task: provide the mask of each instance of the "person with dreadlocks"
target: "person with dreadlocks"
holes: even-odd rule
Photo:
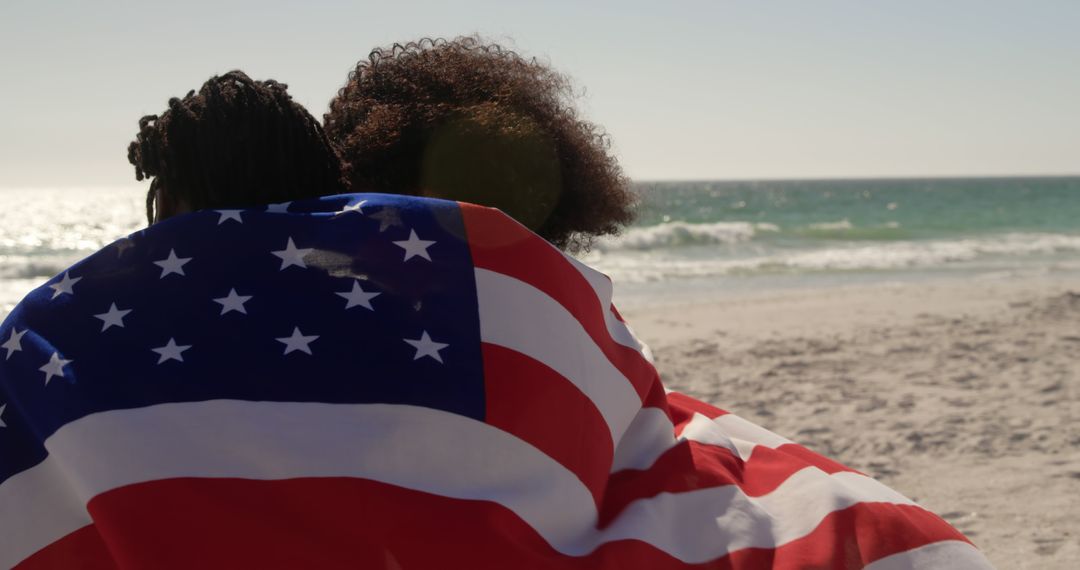
[[[134,166],[137,179],[153,178],[146,200],[148,224],[180,213],[204,209],[246,207],[342,193],[348,188],[338,155],[317,120],[289,95],[286,84],[272,80],[254,81],[242,71],[231,71],[208,79],[197,92],[192,90],[184,98],[171,98],[165,113],[141,117],[137,137],[128,147],[128,160]]]
[[[580,118],[575,110],[572,86],[568,78],[543,63],[471,36],[448,41],[428,39],[376,49],[358,63],[324,115],[325,129],[351,167],[350,179],[353,190],[439,197],[499,208],[555,245],[572,251],[586,249],[597,236],[616,233],[633,219],[635,198],[629,182],[611,151],[608,137],[599,127]]]

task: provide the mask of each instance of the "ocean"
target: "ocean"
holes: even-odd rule
[[[581,259],[611,276],[616,285],[616,300],[623,306],[671,303],[729,293],[789,288],[842,286],[848,284],[942,278],[1006,279],[1010,277],[1080,273],[1080,177],[1039,178],[655,182],[636,184],[641,197],[639,220],[619,236],[599,240]],[[145,225],[144,197],[138,189],[0,190],[0,318],[10,310],[24,294],[78,259]]]

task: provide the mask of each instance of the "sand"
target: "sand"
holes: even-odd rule
[[[875,477],[941,515],[971,538],[999,568],[1080,569],[1080,277],[985,279],[965,279],[734,295],[685,305],[636,309],[623,312],[640,337],[653,348],[661,374],[670,388],[704,399]]]

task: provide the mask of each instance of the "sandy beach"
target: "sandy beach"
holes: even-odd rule
[[[949,280],[740,294],[687,304],[623,311],[629,322],[654,351],[661,374],[670,388],[702,398],[876,477],[947,519],[975,542],[999,568],[1072,569],[1080,557],[1080,278],[1046,277]]]

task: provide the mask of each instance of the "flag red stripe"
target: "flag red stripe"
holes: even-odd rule
[[[671,413],[669,409],[667,397],[664,387],[658,377],[645,396],[643,402],[643,407],[653,407],[662,410],[671,419]]]
[[[612,305],[610,309],[613,315],[620,321],[625,323],[625,320],[614,305]]]
[[[113,570],[117,567],[112,555],[95,526],[91,524],[74,531],[54,542],[13,567],[18,570]]]
[[[495,210],[468,204],[460,204],[474,265],[478,268],[489,270],[521,280],[542,291],[573,314],[608,359],[633,385],[642,399],[646,397],[659,378],[654,368],[637,350],[615,342],[608,331],[603,313],[611,307],[604,307],[585,278],[557,249],[510,218]]]
[[[674,421],[678,425],[685,425],[692,417],[694,413],[698,413],[712,419],[728,414],[729,412],[706,403],[677,392],[667,392],[667,400],[671,415]]]
[[[811,533],[777,548],[746,548],[704,564],[686,565],[644,543],[630,540],[607,543],[587,556],[571,557],[555,552],[531,528],[505,508],[490,502],[456,500],[361,479],[322,478],[261,481],[234,479],[172,479],[124,487],[96,497],[88,505],[96,525],[75,531],[17,566],[21,570],[57,568],[53,563],[79,561],[63,568],[110,568],[103,559],[103,552],[114,553],[117,568],[397,568],[402,569],[446,567],[449,561],[462,568],[581,569],[640,567],[661,570],[672,568],[709,568],[794,570],[800,568],[857,568],[882,557],[943,540],[965,540],[942,520],[915,506],[863,503],[827,515]]]
[[[856,470],[810,450],[802,445],[792,443],[782,445],[775,448],[770,448],[762,446],[755,447],[751,459],[752,462],[758,454],[782,453],[788,456],[793,457],[807,464],[812,465],[828,473],[842,472],[844,471],[862,474],[860,471]]]
[[[860,568],[878,559],[932,543],[950,540],[967,542],[966,538],[937,516],[917,506],[882,503],[861,503],[826,516],[812,533],[773,550],[756,548],[754,553],[740,551],[745,557],[729,568],[770,568],[774,570],[799,570],[807,568],[841,570]]]
[[[518,352],[497,345],[482,343],[482,353],[485,379],[486,423],[513,435],[537,448],[578,476],[595,498],[598,509],[605,486],[613,453],[613,447],[608,426],[594,404],[577,387],[547,366]]]

